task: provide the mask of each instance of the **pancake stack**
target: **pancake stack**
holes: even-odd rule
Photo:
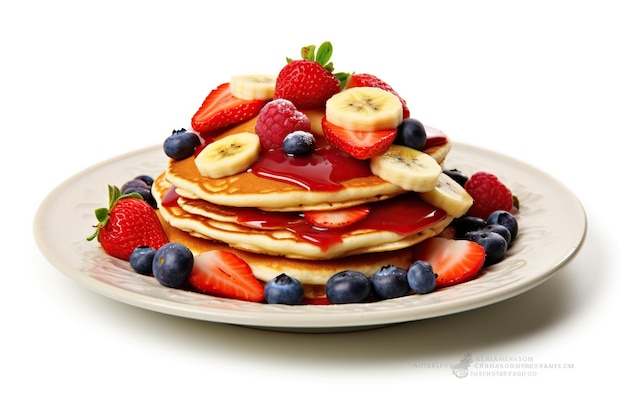
[[[268,151],[261,152],[257,161],[246,171],[218,178],[211,178],[201,174],[195,162],[196,155],[180,160],[171,159],[166,168],[155,180],[153,190],[166,231],[171,240],[186,244],[195,254],[214,249],[226,249],[234,252],[248,263],[258,280],[268,281],[282,273],[287,273],[309,287],[322,286],[336,272],[352,269],[371,275],[382,266],[392,264],[406,269],[413,262],[412,247],[427,238],[438,235],[457,217],[463,214],[472,203],[471,198],[452,184],[452,180],[441,172],[437,185],[430,190],[422,192],[409,191],[372,173],[369,162],[352,160],[327,142],[319,125],[311,128],[316,133],[317,147],[314,156],[303,158],[279,156]],[[365,206],[370,212],[365,219],[344,227],[321,227],[307,221],[307,213],[326,213]],[[450,141],[440,132],[428,128],[429,139],[423,152],[442,165],[451,147]],[[209,141],[216,143],[240,133],[254,133],[256,117],[222,131]],[[329,178],[327,174],[334,170],[343,172],[339,179]],[[315,182],[321,169],[320,183]]]

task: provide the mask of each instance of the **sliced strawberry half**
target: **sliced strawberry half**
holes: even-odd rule
[[[210,92],[192,118],[191,123],[192,128],[201,133],[225,127],[251,119],[259,113],[266,101],[262,100],[244,100],[233,96],[230,91],[230,83],[225,83],[220,85],[215,89]]]
[[[255,278],[249,265],[234,253],[223,250],[212,250],[196,255],[192,271],[188,280],[189,285],[195,290],[207,294],[234,299],[256,302],[261,302],[264,298],[264,288],[260,281]]]
[[[324,134],[329,142],[336,147],[357,159],[365,160],[382,153],[386,151],[394,141],[397,135],[397,129],[388,129],[370,132],[362,131],[352,131],[336,125],[330,122],[324,116],[322,119],[322,127]]]
[[[370,212],[370,207],[365,205],[360,205],[358,206],[334,210],[314,211],[308,211],[304,213],[305,220],[316,226],[324,228],[339,228],[346,227],[366,218]]]
[[[483,266],[485,259],[485,251],[482,246],[471,241],[465,240],[456,240],[439,237],[433,237],[422,242],[415,247],[414,255],[416,259],[423,260],[430,263],[434,271],[438,276],[436,280],[436,288],[441,288],[457,284],[468,281],[474,278]]]

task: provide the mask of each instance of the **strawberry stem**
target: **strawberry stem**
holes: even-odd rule
[[[144,199],[140,194],[136,193],[122,194],[120,189],[116,186],[108,185],[108,199],[109,203],[108,208],[99,208],[95,209],[95,214],[98,224],[94,226],[96,229],[94,233],[86,238],[87,241],[91,241],[97,237],[100,231],[107,223],[110,217],[110,213],[113,208],[118,201],[124,198],[138,198],[142,200]]]
[[[325,41],[318,48],[314,45],[305,46],[301,48],[301,58],[305,60],[316,62],[335,76],[340,82],[341,89],[344,88],[350,74],[345,72],[334,72],[334,64],[330,61],[333,51],[332,45],[329,41]],[[286,59],[288,63],[292,61],[288,56]],[[318,52],[316,54],[316,47]]]

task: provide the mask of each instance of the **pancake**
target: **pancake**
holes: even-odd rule
[[[164,229],[169,239],[186,245],[195,255],[211,250],[227,250],[233,252],[247,262],[256,278],[266,282],[283,273],[287,274],[297,279],[306,286],[324,286],[328,279],[334,274],[349,269],[359,271],[370,276],[382,266],[393,265],[407,269],[413,261],[412,249],[408,248],[371,254],[350,256],[331,260],[305,260],[259,254],[233,248],[224,243],[198,237],[172,226],[168,221],[161,216]],[[314,289],[308,288],[309,292]]]
[[[300,185],[257,175],[250,170],[224,178],[214,179],[203,176],[197,171],[193,156],[183,160],[170,160],[165,173],[167,181],[178,188],[179,194],[188,198],[204,200],[219,205],[237,207],[255,207],[269,211],[287,211],[320,210],[352,206],[363,203],[380,201],[406,192],[402,189],[370,173],[368,161],[357,161],[347,157],[345,162],[361,166],[361,176],[347,178],[336,182],[338,187],[326,190],[312,190]],[[450,143],[447,141],[424,150],[436,159],[439,163],[443,163],[450,149]],[[222,133],[214,139],[218,140],[231,134],[242,132],[254,132],[256,117]],[[325,147],[324,138],[318,137],[321,147]]]
[[[452,220],[446,213],[420,201],[415,194],[405,194],[395,199],[372,205],[371,223],[343,229],[339,232],[328,230],[322,230],[309,226],[298,214],[288,213],[278,213],[273,215],[273,220],[277,225],[270,227],[253,226],[250,222],[241,221],[239,208],[220,206],[200,200],[177,199],[177,204],[163,204],[163,200],[171,186],[163,174],[156,178],[153,187],[153,193],[159,204],[162,216],[169,224],[194,236],[210,240],[223,242],[234,248],[245,251],[286,258],[314,260],[325,260],[361,254],[392,251],[412,246],[429,237],[439,234]],[[386,208],[407,206],[414,217],[415,226],[402,234],[390,228],[372,226],[385,223],[384,219],[387,215]],[[246,211],[254,210],[259,218],[263,218],[263,212],[255,208]],[[400,216],[402,223],[411,223]]]

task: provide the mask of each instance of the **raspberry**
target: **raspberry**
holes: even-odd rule
[[[474,201],[469,213],[472,216],[479,217],[485,219],[494,211],[499,210],[511,211],[513,207],[513,196],[511,192],[495,175],[485,172],[477,172],[468,179],[465,185],[465,189],[472,197]]]
[[[255,132],[259,137],[263,149],[267,150],[271,149],[282,148],[284,138],[290,133],[296,131],[301,131],[310,132],[311,128],[310,121],[306,115],[298,110],[293,103],[285,99],[276,99],[266,104],[260,111],[255,127]]]

